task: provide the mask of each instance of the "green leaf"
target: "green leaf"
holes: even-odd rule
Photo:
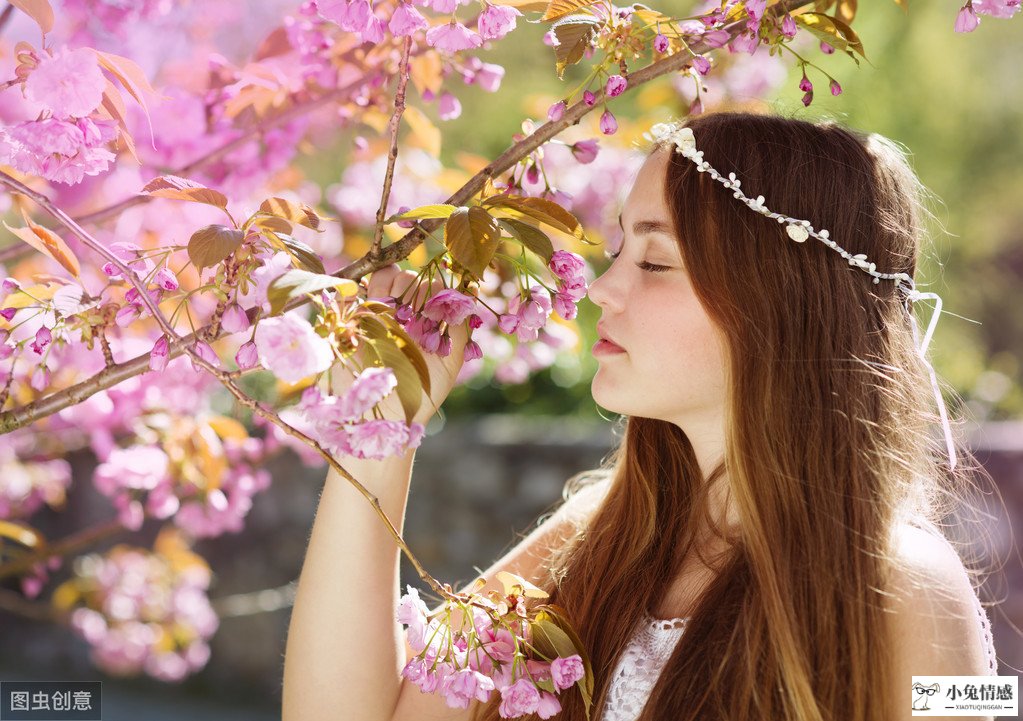
[[[819,39],[855,58],[850,50],[854,50],[866,59],[861,42],[854,32],[844,23],[821,13],[807,12],[792,16],[794,20]],[[847,36],[840,26],[844,26],[851,36]]]
[[[506,208],[515,211],[519,214],[549,225],[557,229],[570,234],[581,240],[586,241],[585,234],[581,225],[576,217],[555,202],[547,199],[534,197],[523,197],[498,195],[487,199],[483,204],[501,208]]]
[[[481,206],[463,207],[456,208],[445,223],[444,243],[453,258],[476,277],[481,279],[484,271],[493,258],[500,241],[500,229],[495,219]]]
[[[547,604],[536,616],[538,621],[542,614],[545,618],[549,616],[565,634],[569,636],[576,652],[581,656],[584,667],[584,677],[579,681],[581,694],[585,705],[586,712],[588,718],[592,700],[594,680],[592,665],[582,642],[568,621],[564,609],[555,604]]]
[[[550,0],[546,8],[542,21],[547,22],[552,21],[589,6],[596,4],[599,0]]]
[[[329,275],[310,272],[298,269],[290,269],[271,282],[268,288],[267,295],[271,305],[271,315],[277,315],[292,298],[330,288],[336,288],[341,296],[352,296],[358,292],[359,285],[352,280],[339,278]]]
[[[427,395],[431,395],[431,380],[429,368],[422,351],[419,346],[408,334],[398,321],[393,317],[393,310],[388,306],[384,306],[389,312],[379,312],[375,319],[384,325],[385,330],[395,337],[398,346],[412,364],[419,376],[421,384]],[[368,307],[371,304],[364,304]]]
[[[324,274],[325,268],[321,258],[311,247],[291,236],[283,233],[265,233],[268,239],[272,237],[278,240],[279,244],[271,240],[272,244],[289,253],[300,267],[313,273]]]
[[[165,175],[152,179],[140,192],[149,194],[150,196],[184,200],[206,204],[225,209],[228,203],[228,199],[224,194],[201,185],[187,179],[172,175]]]
[[[522,245],[542,258],[545,264],[549,263],[554,252],[552,243],[549,237],[537,228],[527,223],[511,218],[497,219],[498,224],[507,232],[522,243]]]
[[[418,375],[413,365],[399,348],[392,336],[386,334],[382,337],[366,341],[373,347],[383,364],[394,371],[397,381],[396,389],[406,417],[406,423],[411,424],[422,403],[423,388]],[[375,320],[370,316],[364,316],[364,319]]]
[[[592,39],[600,22],[597,18],[589,15],[570,15],[552,25],[552,31],[560,44],[554,46],[556,57],[556,68],[559,79],[563,79],[565,70],[568,66],[578,63]]]
[[[212,224],[198,230],[190,237],[187,250],[190,259],[198,271],[222,261],[238,248],[244,237],[243,231],[219,224]]]
[[[427,219],[438,218],[447,218],[457,210],[457,206],[446,204],[431,204],[411,209],[402,213],[394,215],[384,220],[384,224],[388,224],[403,220]]]
[[[264,200],[259,209],[259,212],[285,219],[291,222],[297,223],[318,231],[322,219],[311,207],[303,203],[276,197]]]

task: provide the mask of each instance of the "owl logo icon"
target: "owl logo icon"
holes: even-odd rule
[[[934,683],[926,687],[917,681],[912,687],[914,694],[912,705],[912,710],[930,710],[927,704],[930,697],[940,690],[939,683]]]

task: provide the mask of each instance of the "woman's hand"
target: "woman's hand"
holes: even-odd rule
[[[467,320],[457,326],[449,326],[447,331],[451,339],[451,349],[449,355],[443,357],[435,353],[428,352],[419,347],[429,369],[431,392],[429,396],[423,391],[421,405],[413,420],[425,425],[447,397],[463,364],[464,349],[468,340]],[[398,297],[416,281],[416,273],[401,269],[395,263],[370,274],[365,278],[368,298]],[[405,422],[406,417],[396,390],[393,390],[378,406],[384,419]],[[350,371],[336,367],[332,371],[332,392],[339,395],[351,385],[354,378]],[[424,281],[413,295],[404,297],[403,302],[411,304],[413,308],[420,309],[428,296],[427,285]],[[429,296],[444,289],[442,281],[437,277],[433,282]],[[368,365],[364,352],[360,350],[357,354],[359,362],[364,366]]]

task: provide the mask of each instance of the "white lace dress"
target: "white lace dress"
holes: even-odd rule
[[[646,702],[664,665],[684,631],[689,618],[657,619],[645,613],[637,627],[629,644],[624,651],[614,672],[600,721],[635,721]],[[989,675],[997,675],[997,664],[989,618],[979,599],[975,596],[975,604],[986,649]]]

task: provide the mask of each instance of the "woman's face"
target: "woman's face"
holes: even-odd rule
[[[606,352],[599,341],[593,348],[598,367],[591,384],[593,397],[599,406],[616,413],[677,423],[696,443],[695,434],[716,438],[722,434],[725,397],[725,365],[724,342],[694,293],[681,254],[665,195],[664,181],[669,151],[662,149],[647,157],[624,204],[621,219],[624,235],[618,256],[605,273],[591,283],[588,296],[602,310],[597,334],[618,344],[624,352]]]

